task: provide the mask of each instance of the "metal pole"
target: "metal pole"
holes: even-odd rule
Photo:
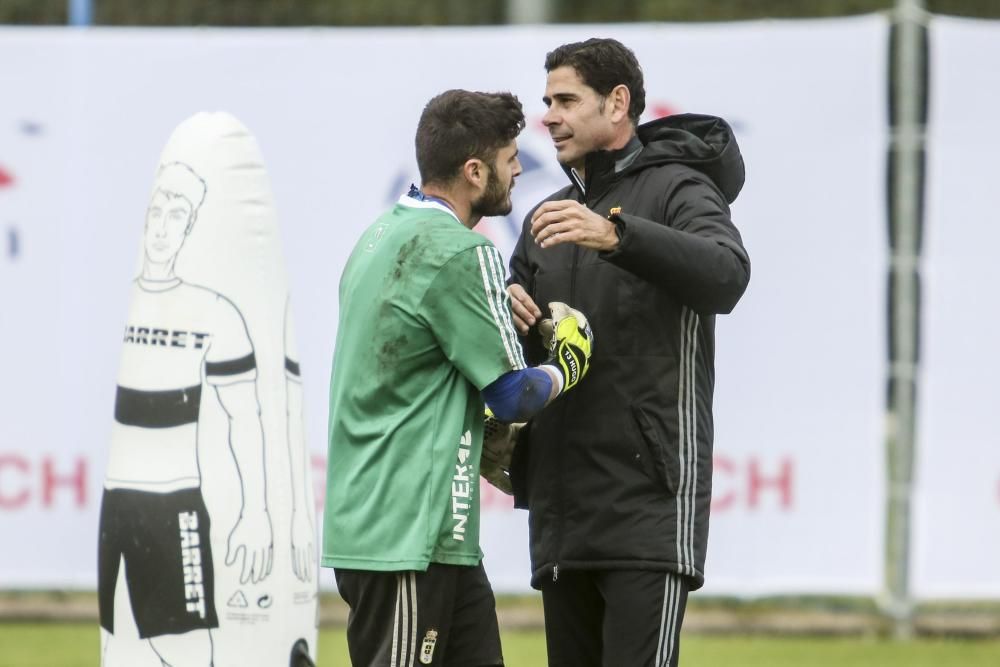
[[[68,11],[69,25],[74,26],[88,26],[92,24],[93,6],[93,0],[68,0]]]
[[[554,14],[553,0],[507,0],[506,7],[507,23],[512,24],[543,24],[552,22]]]
[[[927,65],[927,17],[922,0],[896,0],[890,45],[890,105],[889,216],[891,250],[889,274],[889,328],[890,362],[888,373],[887,427],[887,496],[885,568],[886,612],[893,624],[893,635],[898,638],[913,636],[913,606],[910,588],[910,561],[914,457],[916,449],[916,407],[919,361],[920,266],[926,112]]]

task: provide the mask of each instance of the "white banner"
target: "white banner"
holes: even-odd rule
[[[99,490],[108,450],[116,373],[136,247],[159,149],[175,124],[195,111],[221,109],[237,114],[257,136],[271,175],[295,307],[317,502],[322,503],[328,382],[337,317],[337,286],[341,268],[360,230],[417,178],[412,146],[416,120],[429,97],[451,87],[514,91],[524,104],[529,123],[519,142],[524,172],[514,192],[515,214],[479,227],[507,252],[529,207],[565,183],[543,126],[544,56],[559,43],[611,34],[633,48],[646,71],[647,119],[678,111],[719,114],[733,123],[748,166],[748,182],[733,211],[754,263],[750,289],[734,315],[718,318],[716,489],[706,591],[717,594],[804,592],[875,593],[881,582],[884,278],[885,18],[873,16],[840,20],[698,25],[638,25],[452,29],[256,30],[0,29],[0,91],[0,297],[3,418],[0,422],[0,518],[12,542],[31,546],[0,554],[0,586],[94,588]],[[528,590],[526,513],[511,511],[509,499],[484,486],[483,542],[488,570],[498,591]]]
[[[747,185],[732,210],[743,235],[753,264],[749,289],[734,313],[717,319],[716,464],[705,592],[715,594],[831,593],[872,595],[881,587],[883,514],[884,288],[885,218],[884,198],[886,23],[872,19],[747,26],[707,50],[722,53],[731,70],[720,68],[702,79],[728,81],[718,88],[737,106],[738,134],[748,167]]]
[[[1000,137],[991,125],[1000,115],[1000,90],[997,66],[1000,61],[1000,22],[935,18],[930,35],[931,97],[928,145],[927,210],[924,240],[922,360],[917,453],[913,577],[913,590],[918,597],[997,597],[1000,593],[1000,411],[998,407],[1000,368],[1000,315],[994,306],[994,290],[1000,283],[1000,267],[995,252],[1000,243],[1000,222],[996,202]]]

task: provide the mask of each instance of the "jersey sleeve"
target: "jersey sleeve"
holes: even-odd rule
[[[523,354],[512,320],[509,297],[506,291],[502,257],[493,245],[479,245],[455,254],[438,272],[424,296],[420,310],[446,356],[477,389],[481,390],[506,372],[525,368]]]
[[[241,313],[232,302],[218,294],[214,308],[213,328],[210,346],[206,355],[205,372],[207,382],[214,385],[224,385],[255,380],[257,373],[254,349]]]

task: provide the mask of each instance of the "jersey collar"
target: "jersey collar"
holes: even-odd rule
[[[411,184],[409,191],[400,197],[397,203],[406,207],[415,208],[436,209],[447,213],[462,225],[461,221],[450,207],[440,199],[425,194],[421,191],[415,185]]]

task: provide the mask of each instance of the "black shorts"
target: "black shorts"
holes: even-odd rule
[[[416,667],[423,665],[450,667],[501,667],[503,663],[494,595],[481,563],[476,566],[460,566],[431,563],[427,571],[383,572],[335,569],[340,594],[350,607],[347,636],[351,661],[354,667]]]
[[[210,537],[210,521],[200,490],[196,488],[163,494],[123,489],[105,490],[102,501],[99,532],[98,583],[100,621],[103,628],[113,634],[115,589],[122,556],[125,563],[125,575],[132,609],[140,637],[145,638],[168,634],[180,634],[192,630],[218,627],[214,598],[214,576]]]

